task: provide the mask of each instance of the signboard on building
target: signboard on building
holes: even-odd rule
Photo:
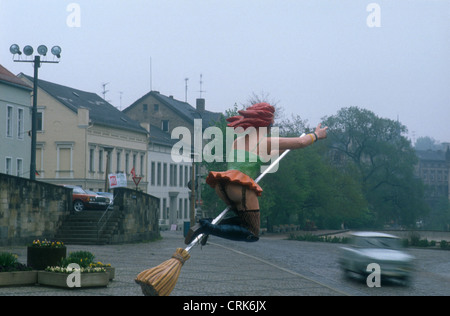
[[[127,187],[127,179],[125,174],[124,173],[121,173],[117,174],[109,174],[108,177],[109,181],[109,185],[110,189],[112,189],[122,187]]]

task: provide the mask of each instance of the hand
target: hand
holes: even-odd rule
[[[327,137],[327,131],[328,127],[324,127],[324,128],[321,127],[321,123],[319,123],[315,130],[315,134],[317,135],[318,139],[323,139]]]

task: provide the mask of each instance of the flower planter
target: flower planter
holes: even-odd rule
[[[57,266],[61,259],[66,257],[67,250],[66,247],[50,248],[52,247],[37,247],[29,246],[27,249],[27,265],[32,267],[37,270],[44,270],[48,266]]]
[[[109,273],[109,280],[113,280],[115,277],[115,268],[113,267],[104,267],[107,273]]]
[[[71,274],[63,273],[42,271],[38,271],[38,282],[40,285],[44,285],[73,289],[78,287],[69,287],[67,280],[69,277],[72,278]],[[105,272],[98,272],[93,273],[80,273],[80,288],[97,287],[102,287],[106,286],[109,282],[109,273]]]
[[[0,272],[0,286],[12,286],[29,285],[33,285],[37,283],[37,271],[16,271],[12,272]]]

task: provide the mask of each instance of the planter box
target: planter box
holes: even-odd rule
[[[29,285],[33,285],[37,283],[37,271],[16,271],[12,272],[0,272],[0,286],[12,286]]]
[[[113,280],[115,277],[115,268],[113,267],[105,267],[106,272],[109,273],[109,280]]]
[[[45,285],[73,289],[78,287],[68,287],[67,280],[69,276],[72,278],[71,274],[52,272],[42,271],[38,271],[38,283],[41,285]],[[80,288],[94,287],[102,287],[106,286],[109,282],[109,273],[105,272],[101,272],[97,273],[81,273]]]
[[[66,247],[58,248],[41,248],[29,246],[27,249],[27,265],[32,267],[34,269],[39,270],[43,270],[49,266],[57,266],[61,259],[66,257],[67,250]]]

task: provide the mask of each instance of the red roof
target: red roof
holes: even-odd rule
[[[18,85],[31,89],[31,86],[30,86],[23,81],[17,77],[15,75],[5,68],[0,64],[0,81],[2,81]]]

